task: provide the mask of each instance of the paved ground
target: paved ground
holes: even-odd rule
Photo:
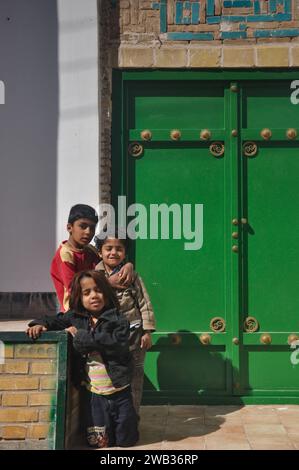
[[[140,428],[141,436],[139,444],[132,449],[180,450],[184,449],[211,450],[229,449],[236,450],[264,449],[299,450],[299,405],[269,405],[265,406],[255,405],[242,407],[238,406],[150,406],[142,407]]]
[[[249,406],[147,406],[141,408],[140,440],[137,445],[127,450],[253,450],[299,450],[299,405],[251,405]],[[73,449],[82,450],[89,449],[86,445],[74,445]],[[124,448],[114,448],[112,449],[124,451]]]
[[[270,450],[274,449],[299,450],[299,405],[254,405],[250,406],[147,406],[141,408],[140,443],[131,449],[178,450],[202,450],[207,449],[212,450],[229,449],[236,450],[265,449]],[[0,322],[0,331],[24,331],[28,321]]]

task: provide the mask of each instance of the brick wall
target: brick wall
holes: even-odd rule
[[[152,67],[163,68],[182,67],[186,68],[199,67],[279,67],[298,66],[299,36],[299,0],[194,0],[190,1],[168,0],[153,1],[143,0],[120,0],[119,19],[120,45],[118,58],[120,67]]]
[[[57,367],[57,345],[52,343],[43,344],[39,343],[33,344],[5,344],[5,363],[0,365],[0,449],[42,449],[53,448],[54,428],[56,413]]]

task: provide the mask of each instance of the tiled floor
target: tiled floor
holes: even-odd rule
[[[140,434],[141,438],[138,444],[131,449],[180,450],[219,450],[223,449],[240,450],[260,449],[293,450],[299,449],[299,405],[254,405],[250,406],[150,406],[142,407],[141,415]]]

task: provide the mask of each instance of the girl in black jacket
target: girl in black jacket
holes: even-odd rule
[[[129,350],[129,323],[118,310],[118,301],[104,274],[94,271],[82,271],[74,276],[71,290],[70,305],[71,310],[66,313],[55,318],[51,317],[46,317],[42,320],[30,322],[26,333],[33,339],[37,338],[43,331],[51,331],[64,330],[72,334],[74,349],[84,357],[85,367],[85,377],[84,384],[87,390],[87,440],[90,446],[102,448],[116,445],[125,447],[134,445],[138,440],[137,417],[133,405],[130,387],[131,377],[131,358]]]

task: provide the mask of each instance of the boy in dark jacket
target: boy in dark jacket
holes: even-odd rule
[[[130,384],[131,380],[131,358],[129,350],[129,323],[118,309],[118,302],[112,289],[103,274],[95,271],[83,271],[75,275],[72,285],[70,303],[71,310],[65,314],[56,318],[46,317],[42,320],[30,322],[27,334],[33,339],[37,338],[43,331],[51,331],[64,330],[72,334],[74,349],[84,357],[85,378],[84,383],[87,393],[87,440],[90,446],[102,448],[116,445],[125,447],[134,445],[138,441],[137,416],[133,406]]]

